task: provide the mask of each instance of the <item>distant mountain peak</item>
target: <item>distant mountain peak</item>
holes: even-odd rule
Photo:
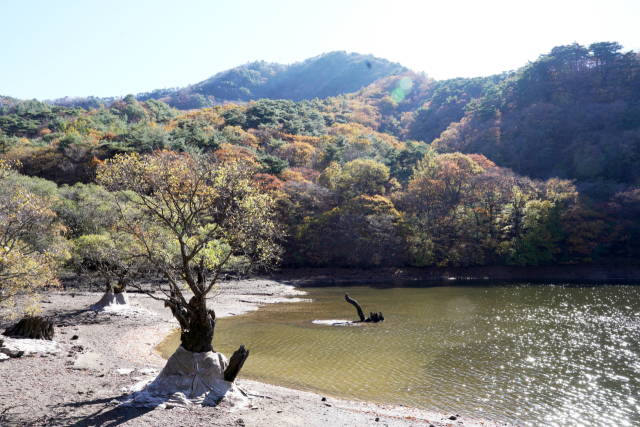
[[[295,101],[318,98],[323,99],[330,96],[354,92],[361,88],[389,75],[407,71],[406,67],[375,56],[343,51],[333,51],[291,64],[282,64],[263,61],[255,61],[220,72],[205,80],[181,90],[169,91],[156,91],[139,95],[138,99],[143,100],[151,98],[161,99],[178,108],[198,108],[210,104],[228,101],[246,102],[263,98],[278,99],[287,99]],[[181,96],[183,106],[178,100]]]

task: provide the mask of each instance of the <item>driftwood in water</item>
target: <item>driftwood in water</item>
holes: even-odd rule
[[[366,321],[366,319],[362,310],[360,306],[357,301],[354,300],[349,297],[348,293],[346,293],[345,296],[346,301],[351,304],[357,309],[358,315],[361,321]]]
[[[227,367],[224,372],[224,379],[229,382],[233,382],[240,371],[249,354],[249,350],[245,349],[244,345],[241,345],[239,349],[235,351],[230,359]]]
[[[45,319],[38,317],[25,317],[16,324],[8,328],[4,331],[3,335],[12,337],[34,339],[39,339],[52,340],[54,335],[54,327],[53,323]]]
[[[348,292],[345,296],[346,301],[356,307],[360,321],[365,322],[376,322],[383,321],[384,317],[381,312],[377,313],[370,312],[370,318],[366,318],[358,302],[349,297]]]
[[[369,318],[371,322],[375,322],[384,321],[384,317],[381,312],[377,313],[373,312],[370,313],[370,318]]]

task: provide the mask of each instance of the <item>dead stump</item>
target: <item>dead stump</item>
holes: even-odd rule
[[[240,371],[249,354],[249,350],[245,349],[244,345],[241,345],[239,349],[235,351],[230,359],[227,367],[224,372],[224,379],[229,382],[233,382]]]
[[[40,317],[25,317],[16,324],[8,328],[4,331],[3,335],[16,338],[41,339],[52,340],[54,336],[54,324],[48,320]]]

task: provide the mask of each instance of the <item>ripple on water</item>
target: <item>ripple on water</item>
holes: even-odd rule
[[[640,286],[567,287],[547,285],[511,286],[480,286],[374,289],[364,287],[308,289],[313,303],[287,303],[267,308],[256,313],[219,320],[214,347],[228,355],[242,343],[252,350],[243,370],[243,375],[260,380],[350,398],[394,403],[513,422],[526,426],[640,425],[638,400],[640,396]],[[313,324],[312,319],[349,319],[355,312],[342,298],[346,291],[366,309],[383,311],[386,322],[355,327],[341,327]]]

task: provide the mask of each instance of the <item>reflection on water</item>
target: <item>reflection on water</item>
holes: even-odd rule
[[[256,313],[219,320],[213,348],[229,356],[242,343],[252,350],[241,376],[266,382],[348,398],[401,404],[535,426],[640,426],[640,286],[567,287],[546,285],[515,286],[514,285],[375,289],[364,287],[306,289],[313,302],[270,305]],[[365,311],[382,311],[387,321],[348,328],[311,324],[314,319],[358,319],[354,308],[343,300],[345,291],[358,301]],[[165,349],[170,355],[177,345],[177,335],[171,343],[165,343]]]

